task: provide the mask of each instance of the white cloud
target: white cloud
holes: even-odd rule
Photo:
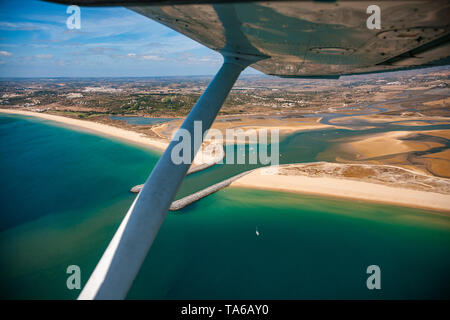
[[[12,53],[11,53],[7,51],[0,51],[0,56],[12,56]]]
[[[203,64],[216,65],[221,63],[222,59],[220,55],[216,53],[206,56],[197,56],[190,52],[185,52],[185,53],[178,55],[177,62],[182,62],[188,64]]]
[[[0,21],[0,30],[19,30],[26,31],[43,30],[47,30],[49,29],[48,25],[41,23],[22,22],[16,23],[4,21]]]
[[[144,60],[161,61],[165,60],[165,58],[159,56],[153,55],[145,55],[140,57]]]
[[[41,59],[49,59],[53,58],[53,55],[51,54],[40,54],[36,55],[36,58]]]

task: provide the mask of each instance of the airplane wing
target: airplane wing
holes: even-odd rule
[[[196,120],[203,123],[202,135],[211,126],[222,104],[242,70],[249,65],[267,74],[285,77],[325,77],[336,78],[340,75],[390,71],[428,66],[449,64],[449,33],[450,1],[339,1],[335,2],[313,1],[268,1],[264,2],[248,1],[204,1],[94,0],[54,0],[59,3],[98,6],[121,5],[161,23],[224,55],[224,62],[221,68],[182,124],[181,129],[186,130],[191,134],[191,145],[195,146],[193,125]],[[178,142],[177,134],[156,165],[140,193],[136,198],[80,295],[79,299],[124,299],[164,219],[168,209],[191,163],[174,164],[170,154]],[[381,29],[367,28],[367,7],[376,4],[381,10]],[[198,147],[192,147],[191,160],[195,157]]]
[[[86,5],[121,5],[161,23],[214,50],[221,52],[227,51],[249,55],[266,56],[266,59],[254,63],[252,67],[266,74],[287,77],[337,77],[341,75],[388,71],[449,64],[450,47],[449,32],[450,1],[338,1],[334,2],[310,1],[268,1],[264,2],[214,1],[131,1],[111,0],[101,1],[77,0],[56,2]],[[381,29],[368,29],[366,23],[369,16],[366,9],[375,3],[381,10]]]

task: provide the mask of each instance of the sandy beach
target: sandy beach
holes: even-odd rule
[[[22,110],[8,109],[0,109],[0,113],[13,114],[35,117],[61,123],[75,128],[76,129],[82,129],[90,132],[115,138],[128,142],[152,148],[161,152],[164,151],[168,144],[168,142],[164,140],[159,140],[147,137],[141,134],[136,132],[115,127],[104,124],[91,121],[75,119],[61,116]]]
[[[356,141],[348,143],[347,146],[354,150],[356,154],[356,158],[360,160],[407,152],[414,151],[424,151],[440,145],[437,143],[429,142],[409,141],[404,139],[412,135],[417,134],[417,132],[403,131],[392,131],[366,136],[360,136]]]
[[[258,169],[242,177],[232,183],[230,187],[238,187],[269,190],[334,197],[367,201],[412,207],[430,209],[450,213],[450,194],[446,194],[437,192],[430,192],[375,183],[367,182],[329,176],[314,176],[284,174],[280,171],[276,174],[272,175],[262,174],[262,169]],[[448,179],[441,180],[450,185]]]
[[[390,116],[380,115],[362,115],[361,116],[355,115],[349,115],[348,117],[344,117],[333,119],[329,122],[331,123],[344,126],[350,121],[355,120],[362,120],[373,123],[388,123],[392,122],[397,125],[406,126],[418,126],[431,125],[433,121],[438,121],[444,124],[449,124],[449,118],[441,116]]]
[[[170,140],[152,138],[137,132],[116,127],[92,121],[75,119],[61,116],[22,110],[8,109],[0,109],[0,113],[21,115],[35,117],[56,122],[70,127],[74,129],[114,138],[129,143],[149,148],[161,154],[167,147]],[[196,166],[213,163],[217,160],[208,153],[199,154],[199,152],[193,162]]]
[[[391,131],[374,134],[358,136],[358,137],[336,145],[323,154],[341,153],[335,160],[343,163],[356,162],[360,162],[376,164],[388,164],[410,169],[427,174],[441,177],[450,178],[450,153],[446,151],[428,153],[435,148],[443,148],[445,145],[445,139],[449,138],[449,130],[423,130],[419,131]]]
[[[240,115],[231,117],[223,116],[218,118],[212,125],[212,129],[220,131],[224,137],[223,142],[225,144],[233,144],[237,142],[237,139],[227,139],[226,134],[227,130],[241,130],[245,131],[250,130],[254,130],[257,134],[262,130],[267,130],[270,136],[271,130],[278,130],[281,137],[282,136],[296,132],[323,129],[327,129],[338,128],[338,126],[329,125],[320,123],[321,117],[307,118],[295,118],[281,119],[266,117],[257,117],[257,118],[247,115]],[[163,123],[152,128],[153,132],[158,136],[168,138],[172,136],[174,132],[181,124],[183,120],[177,120],[166,123]],[[208,135],[204,141],[209,141]]]

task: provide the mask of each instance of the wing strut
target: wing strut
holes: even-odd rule
[[[134,280],[145,258],[173,200],[200,145],[194,143],[194,121],[202,121],[202,142],[204,132],[210,128],[229,92],[240,74],[247,66],[262,58],[250,56],[223,54],[224,62],[221,68],[188,115],[179,130],[184,129],[190,133],[191,145],[191,159],[190,163],[175,164],[172,160],[171,154],[179,139],[177,133],[157,163],[142,189],[131,206],[78,298],[82,300],[93,299],[124,299]]]

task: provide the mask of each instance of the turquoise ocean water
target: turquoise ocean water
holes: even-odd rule
[[[182,299],[243,299],[352,298],[359,299],[450,298],[450,218],[439,213],[416,209],[293,194],[233,188],[220,191],[176,213],[169,213],[127,298]],[[16,116],[0,116],[0,298],[75,299],[80,292],[66,288],[67,265],[80,265],[84,285],[134,198],[129,189],[145,180],[158,158],[158,154],[117,141],[74,130],[48,121]],[[343,130],[305,132],[290,136],[280,143],[282,162],[311,162],[336,139],[359,133]],[[179,197],[251,167],[218,165],[203,172],[189,176],[179,192]],[[371,291],[366,288],[366,267],[373,264],[381,266],[381,290]],[[258,238],[255,233],[256,227],[261,234]]]

